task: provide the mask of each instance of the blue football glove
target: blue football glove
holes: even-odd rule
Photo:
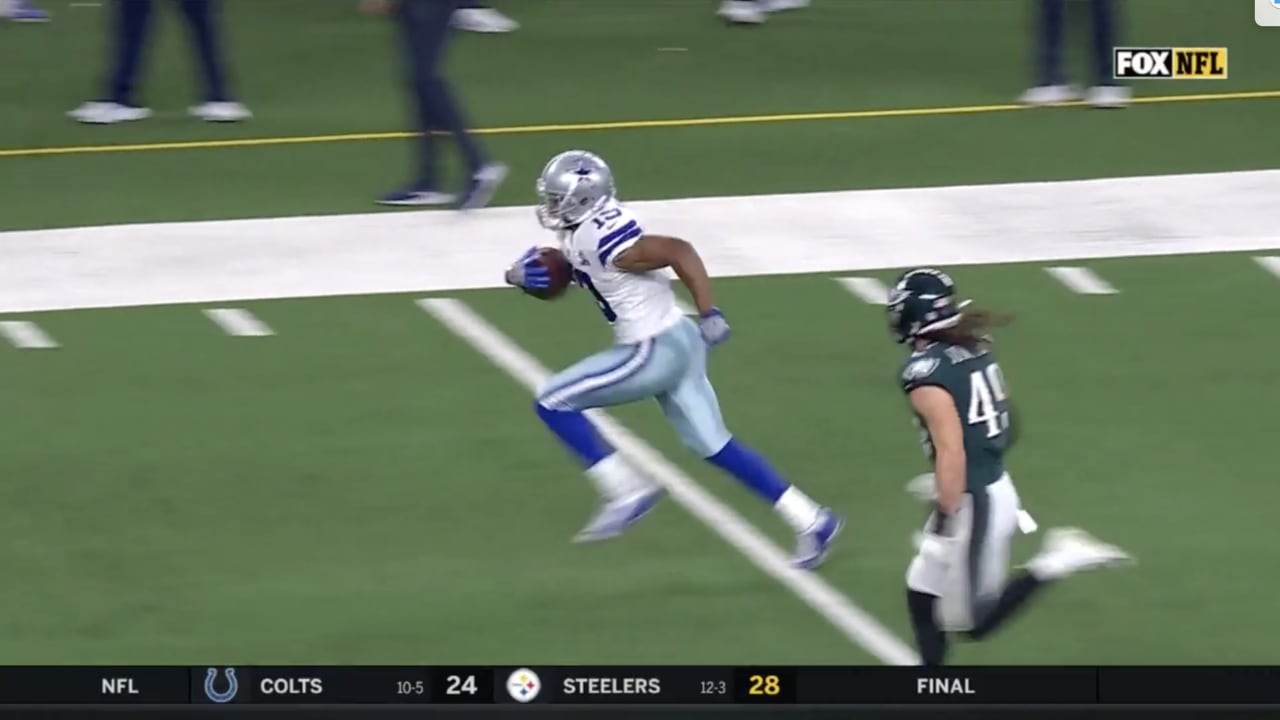
[[[548,288],[550,284],[550,275],[548,270],[542,263],[540,259],[541,248],[535,247],[526,251],[505,273],[505,281],[509,284],[525,290],[542,290]]]
[[[727,340],[731,334],[731,329],[722,312],[718,308],[714,308],[702,314],[699,319],[699,325],[702,337],[709,346],[715,346]]]

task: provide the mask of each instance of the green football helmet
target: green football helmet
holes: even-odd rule
[[[957,300],[954,282],[945,272],[929,268],[918,268],[904,272],[890,291],[886,306],[889,328],[896,341],[901,344],[927,333],[956,325],[964,314],[960,311],[968,302]]]

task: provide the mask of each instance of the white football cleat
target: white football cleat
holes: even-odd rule
[[[766,12],[777,12],[805,8],[810,5],[810,0],[762,0]]]
[[[150,117],[152,113],[149,108],[125,105],[113,102],[95,101],[88,101],[68,113],[69,117],[79,122],[89,124],[112,124],[142,120]]]
[[[731,23],[738,24],[763,24],[767,18],[767,13],[760,3],[749,0],[724,0],[717,13],[718,16]]]
[[[1134,559],[1119,547],[1102,542],[1083,530],[1072,528],[1054,528],[1047,532],[1042,550],[1026,566],[1034,576],[1043,580],[1060,579],[1079,572],[1131,563]]]
[[[40,23],[49,22],[52,18],[48,12],[33,6],[26,0],[0,0],[0,18],[7,18],[13,22],[26,23]]]
[[[252,118],[252,112],[242,103],[231,101],[210,101],[188,108],[189,114],[206,121],[223,123],[240,122]]]
[[[1024,105],[1037,106],[1053,105],[1072,102],[1080,99],[1078,91],[1070,85],[1042,85],[1029,88],[1020,95],[1018,101]]]
[[[816,569],[824,563],[835,540],[841,532],[844,522],[842,518],[827,508],[822,508],[811,527],[797,535],[797,548],[792,560],[792,566],[808,570]]]
[[[1130,87],[1114,85],[1099,85],[1088,89],[1085,99],[1092,107],[1103,109],[1118,109],[1127,107],[1132,99],[1132,92]]]
[[[662,489],[657,487],[649,487],[603,503],[587,524],[574,538],[575,543],[597,542],[618,536],[650,511],[662,497]]]
[[[486,33],[504,33],[511,32],[519,28],[519,23],[492,8],[480,7],[478,8],[460,8],[455,10],[451,19],[452,25],[457,29],[469,32]]]

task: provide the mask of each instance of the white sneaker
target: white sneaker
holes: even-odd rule
[[[777,12],[804,8],[809,6],[811,0],[763,0],[766,12]]]
[[[93,124],[113,124],[141,120],[151,117],[152,112],[149,108],[124,105],[115,102],[89,101],[81,105],[68,113],[68,117],[82,123]]]
[[[759,3],[748,0],[725,0],[717,12],[718,16],[731,23],[738,24],[763,24],[767,18],[767,13]]]
[[[230,101],[212,101],[190,107],[188,111],[190,115],[211,122],[239,122],[252,118],[252,112],[242,103]]]
[[[511,32],[519,28],[519,23],[492,8],[479,7],[481,8],[460,8],[454,11],[451,21],[454,27],[464,31],[482,33],[504,33]]]
[[[1075,88],[1069,85],[1043,85],[1029,88],[1019,96],[1019,102],[1026,105],[1037,106],[1044,106],[1071,102],[1079,99],[1079,93]]]
[[[1082,571],[1114,566],[1132,562],[1132,557],[1118,547],[1102,542],[1084,531],[1076,528],[1055,528],[1047,532],[1043,548],[1027,565],[1031,573],[1041,580],[1059,579]]]
[[[1129,87],[1113,85],[1102,85],[1089,88],[1085,100],[1093,107],[1103,109],[1114,109],[1125,108],[1130,104],[1132,97],[1132,92]]]
[[[577,543],[597,542],[618,536],[649,512],[662,497],[662,490],[655,486],[650,486],[616,499],[603,502],[584,528],[572,540]]]

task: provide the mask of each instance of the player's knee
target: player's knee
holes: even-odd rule
[[[545,420],[556,415],[562,415],[568,413],[580,413],[582,410],[571,401],[559,398],[553,398],[545,396],[540,396],[534,399],[533,408],[535,413],[541,418]]]
[[[717,455],[729,442],[732,438],[727,434],[700,432],[696,430],[680,430],[678,434],[682,444],[699,457],[705,460],[709,460]]]

